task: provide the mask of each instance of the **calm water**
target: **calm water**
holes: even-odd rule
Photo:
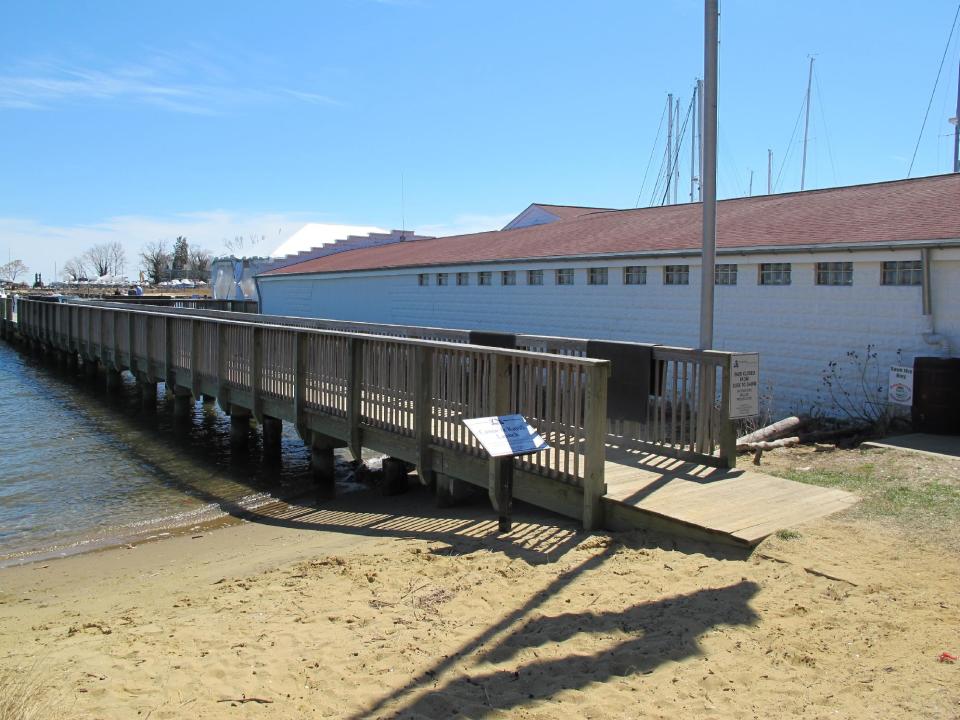
[[[76,552],[153,531],[214,519],[237,505],[250,509],[277,497],[309,491],[309,454],[291,426],[284,428],[282,462],[262,462],[259,433],[253,432],[246,453],[231,453],[229,439],[230,419],[212,405],[197,405],[191,422],[175,422],[161,385],[157,413],[143,413],[136,385],[130,377],[120,393],[106,395],[102,380],[94,384],[31,358],[27,353],[0,340],[0,567],[36,558]],[[337,482],[348,488],[349,470],[340,460]]]

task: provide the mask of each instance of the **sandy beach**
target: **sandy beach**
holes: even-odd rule
[[[151,542],[0,571],[0,668],[38,677],[46,698],[68,718],[420,718],[487,717],[547,718],[960,717],[960,665],[938,662],[940,652],[960,650],[960,603],[957,599],[958,557],[942,548],[925,546],[869,520],[840,516],[800,528],[799,536],[771,537],[750,555],[639,534],[584,533],[570,522],[520,506],[513,532],[501,537],[484,502],[440,511],[420,489],[398,498],[382,498],[372,492],[353,493],[323,507],[276,503],[245,521]]]

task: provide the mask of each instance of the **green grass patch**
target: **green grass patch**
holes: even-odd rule
[[[779,474],[788,479],[803,483],[840,489],[859,494],[870,491],[876,484],[875,475],[875,465],[868,463],[852,469],[836,470],[817,468],[805,471],[794,469],[786,470]]]

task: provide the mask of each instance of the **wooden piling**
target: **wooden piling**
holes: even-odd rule
[[[282,420],[265,414],[262,418],[262,444],[264,457],[274,461],[280,458],[281,454],[282,424]]]

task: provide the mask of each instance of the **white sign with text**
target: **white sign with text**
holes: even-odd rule
[[[913,368],[906,366],[891,366],[889,374],[888,391],[888,401],[894,404],[912,406],[913,398]]]
[[[734,354],[731,361],[729,419],[752,417],[759,414],[759,353],[741,353]]]
[[[547,444],[534,428],[530,426],[522,415],[517,414],[504,416],[464,419],[464,423],[491,457],[499,457],[514,456],[534,453],[549,448]]]

